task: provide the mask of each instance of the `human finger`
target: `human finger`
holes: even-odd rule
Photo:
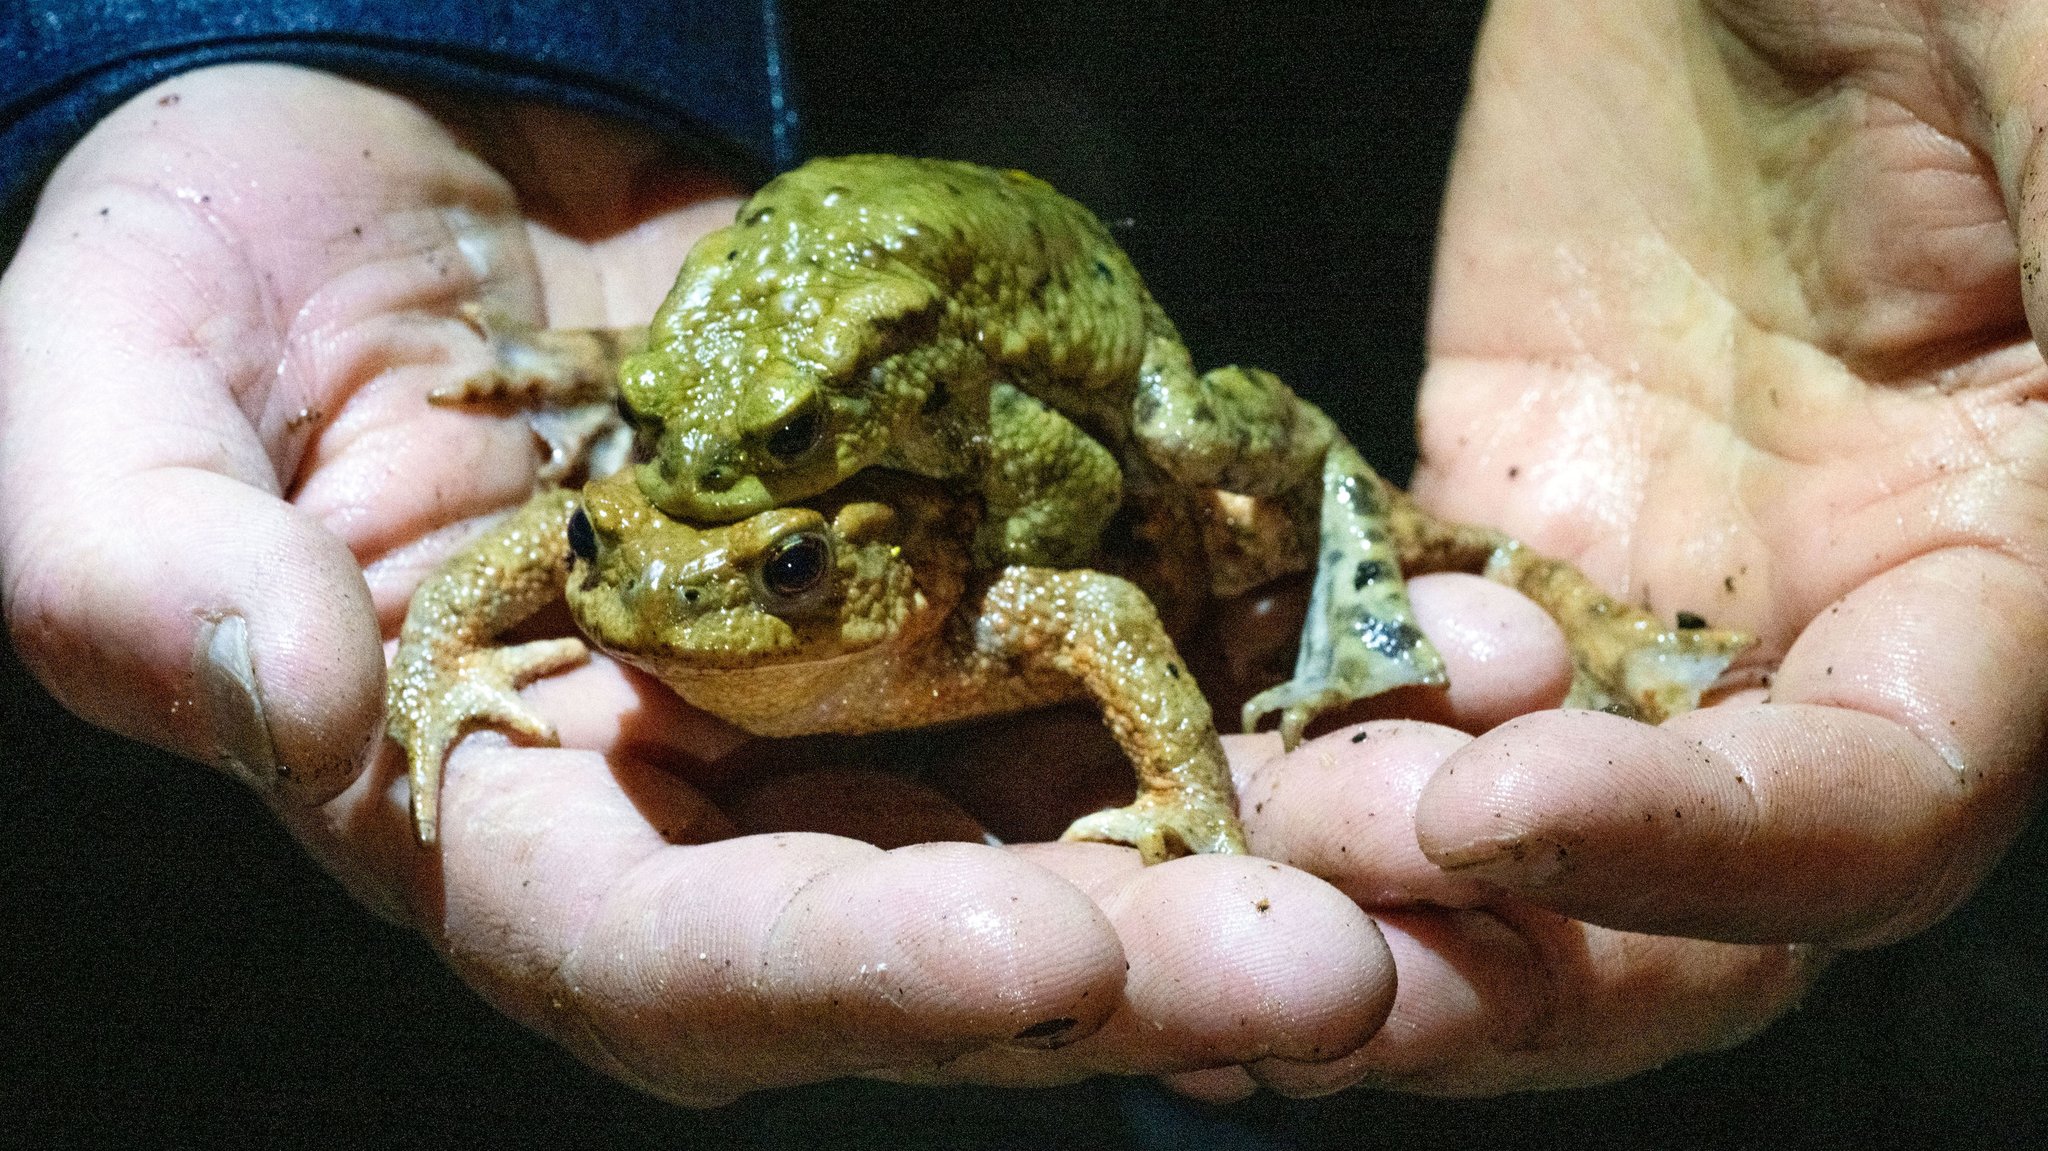
[[[1975,886],[2017,832],[2031,807],[2048,685],[2048,591],[2033,566],[1997,552],[1970,548],[1932,552],[1872,579],[1820,614],[1786,654],[1764,703],[1735,702],[1685,715],[1654,728],[1592,713],[1547,713],[1514,721],[1451,756],[1425,789],[1416,816],[1417,837],[1431,860],[1461,876],[1483,880],[1569,915],[1625,929],[1741,941],[1817,941],[1868,947],[1912,934],[1940,917]]]
[[[1323,1063],[1271,1059],[1250,1069],[1255,1080],[1289,1095],[1322,1094],[1361,1082],[1436,1093],[1473,1094],[1604,1081],[1650,1067],[1683,1053],[1722,1046],[1752,1033],[1796,1001],[1824,957],[1813,948],[1745,946],[1630,934],[1572,921],[1430,864],[1417,846],[1412,827],[1418,798],[1443,764],[1472,741],[1457,731],[1411,722],[1378,722],[1331,734],[1252,768],[1244,784],[1254,849],[1313,872],[1367,907],[1384,928],[1399,975],[1399,991],[1386,1025],[1357,1053]]]
[[[938,1072],[943,1080],[1046,1086],[1104,1073],[1170,1075],[1280,1060],[1325,1061],[1354,1050],[1377,1030],[1394,997],[1394,969],[1377,927],[1353,902],[1303,872],[1255,857],[1197,856],[1140,868],[1133,851],[1096,844],[1034,844],[1017,851],[1088,892],[1113,924],[1129,964],[1115,1011],[1097,1031],[1055,1050],[1030,1052],[989,1048],[964,1055]]]
[[[246,66],[194,73],[139,96],[96,126],[53,176],[0,293],[0,524],[10,625],[26,660],[74,711],[123,733],[234,770],[262,790],[300,802],[318,802],[347,784],[375,739],[382,694],[376,618],[357,563],[335,521],[287,503],[315,439],[357,388],[443,357],[433,327],[392,319],[393,304],[429,302],[455,291],[435,251],[464,267],[443,216],[420,210],[424,185],[439,188],[451,212],[505,225],[515,205],[484,168],[448,146],[422,114],[387,94],[301,70]],[[327,196],[287,196],[279,187],[323,187]],[[299,115],[332,123],[311,137]],[[252,183],[225,175],[239,170],[266,174]]]
[[[1500,584],[1461,572],[1424,575],[1409,581],[1409,594],[1418,624],[1443,656],[1447,681],[1445,687],[1394,693],[1384,704],[1363,708],[1353,719],[1397,716],[1447,724],[1469,732],[1484,731],[1515,716],[1559,705],[1570,685],[1571,664],[1563,633],[1554,620],[1531,600]]]
[[[487,734],[466,740],[449,759],[439,855],[418,850],[408,838],[402,775],[389,761],[297,830],[319,854],[341,837],[396,881],[409,917],[491,1003],[623,1081],[687,1105],[714,1105],[755,1089],[857,1073],[934,1066],[985,1046],[1040,1047],[1088,1034],[1113,1010],[1125,966],[1115,933],[1085,895],[1045,869],[983,844],[930,844],[889,852],[848,838],[804,832],[733,837],[734,826],[674,771],[589,751],[515,747]]]

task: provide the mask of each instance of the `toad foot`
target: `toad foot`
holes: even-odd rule
[[[584,661],[588,650],[579,639],[553,639],[462,653],[450,669],[444,669],[394,700],[388,727],[407,751],[414,829],[421,845],[432,845],[437,839],[439,790],[445,759],[455,742],[469,729],[487,725],[501,727],[540,745],[553,746],[559,742],[554,726],[527,705],[516,692],[521,684]]]
[[[1144,796],[1125,807],[1103,810],[1074,821],[1061,837],[1063,841],[1109,842],[1135,847],[1147,866],[1189,854],[1246,854],[1248,849],[1237,824],[1195,807],[1157,796]]]

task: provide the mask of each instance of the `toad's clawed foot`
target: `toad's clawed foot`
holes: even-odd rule
[[[570,483],[583,473],[602,477],[624,466],[633,448],[634,433],[619,415],[615,402],[617,367],[626,355],[645,347],[646,329],[538,329],[479,303],[464,304],[461,315],[483,341],[491,363],[484,369],[430,394],[430,401],[442,406],[497,405],[526,410],[530,427],[548,451],[537,477],[543,484]]]
[[[1682,611],[1675,629],[1645,611],[1612,598],[1570,565],[1536,555],[1515,544],[1498,550],[1486,570],[1487,577],[1515,588],[1545,608],[1561,626],[1573,657],[1573,681],[1563,706],[1601,710],[1654,724],[1697,707],[1701,696],[1755,639],[1744,633],[1707,627],[1704,622]]]
[[[1100,811],[1075,821],[1061,837],[1063,841],[1086,841],[1116,843],[1136,848],[1147,866],[1188,854],[1247,854],[1242,830],[1233,816],[1219,805],[1207,805],[1154,796],[1143,796],[1128,806]]]
[[[1704,627],[1667,628],[1653,619],[1608,618],[1579,621],[1566,632],[1573,651],[1574,675],[1565,707],[1603,710],[1654,724],[1698,707],[1701,694],[1714,684],[1735,658],[1755,641],[1747,634]]]
[[[1287,750],[1297,747],[1307,726],[1323,713],[1398,687],[1415,685],[1440,686],[1446,682],[1441,659],[1432,646],[1418,645],[1404,661],[1340,662],[1325,668],[1308,670],[1298,667],[1293,679],[1257,694],[1244,704],[1242,712],[1243,731],[1254,732],[1265,717],[1277,711],[1280,716],[1278,731]]]
[[[510,647],[473,650],[424,671],[394,666],[387,699],[388,733],[404,747],[408,759],[412,810],[416,834],[421,844],[432,844],[437,839],[439,790],[444,761],[450,749],[465,731],[481,725],[499,726],[544,746],[558,742],[554,728],[516,694],[520,684],[583,661],[588,651],[579,639],[557,639],[531,642]]]
[[[1290,750],[1298,744],[1308,724],[1326,711],[1406,685],[1442,686],[1447,680],[1442,658],[1415,623],[1389,518],[1402,497],[1378,477],[1341,437],[1330,448],[1324,465],[1317,565],[1292,679],[1253,697],[1243,708],[1244,731],[1253,731],[1264,716],[1278,711],[1284,745]]]

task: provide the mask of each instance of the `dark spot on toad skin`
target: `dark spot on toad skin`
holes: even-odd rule
[[[1367,648],[1388,656],[1399,658],[1414,650],[1425,639],[1419,629],[1404,621],[1389,621],[1368,617],[1358,620],[1355,626],[1356,632]]]
[[[1369,584],[1383,578],[1386,573],[1385,566],[1377,560],[1360,561],[1354,572],[1353,581],[1353,590],[1361,590]]]
[[[1689,611],[1681,610],[1676,613],[1676,620],[1678,628],[1682,630],[1696,630],[1703,629],[1708,626],[1707,622],[1702,616]]]

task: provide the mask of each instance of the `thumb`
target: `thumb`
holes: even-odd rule
[[[70,710],[115,732],[223,767],[284,802],[317,803],[332,797],[352,780],[380,731],[382,670],[378,621],[360,569],[343,542],[282,498],[284,480],[251,420],[274,395],[276,328],[263,284],[204,212],[137,179],[79,178],[95,147],[90,136],[52,184],[0,285],[0,561],[9,629],[24,661]]]

